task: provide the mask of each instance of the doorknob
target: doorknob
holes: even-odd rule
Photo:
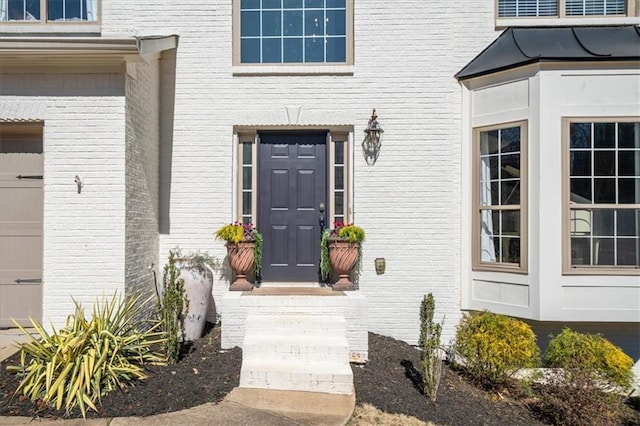
[[[325,207],[324,203],[321,202],[319,205],[318,210],[319,208],[320,213],[324,213],[325,211]]]

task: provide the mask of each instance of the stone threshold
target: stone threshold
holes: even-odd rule
[[[345,296],[344,291],[334,291],[328,287],[258,287],[250,291],[246,291],[242,292],[242,296],[317,296]]]

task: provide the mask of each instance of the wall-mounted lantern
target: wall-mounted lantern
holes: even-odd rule
[[[386,262],[385,258],[376,258],[375,261],[375,266],[376,274],[379,275],[384,274],[386,267]]]
[[[375,109],[373,109],[372,115],[368,122],[367,126],[364,130],[366,135],[363,141],[362,146],[364,158],[368,165],[373,165],[377,160],[381,147],[383,130],[377,120],[377,117]]]

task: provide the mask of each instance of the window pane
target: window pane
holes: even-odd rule
[[[259,9],[260,7],[260,0],[241,0],[241,9]]]
[[[621,148],[640,148],[640,123],[618,123],[618,146]]]
[[[590,240],[586,238],[571,238],[571,265],[591,265],[591,253]]]
[[[242,143],[242,163],[245,164],[252,164],[252,151],[253,145],[250,143]]]
[[[336,166],[335,169],[335,188],[336,190],[340,190],[344,189],[344,177],[343,166]]]
[[[329,35],[346,35],[346,10],[326,10],[326,33]]]
[[[281,0],[262,0],[262,8],[265,9],[277,9],[281,8]]]
[[[248,167],[243,167],[242,174],[243,172],[242,184],[243,182],[243,189],[248,190],[252,189],[252,168]]]
[[[570,172],[571,176],[591,176],[591,151],[572,151],[570,155]]]
[[[614,238],[595,238],[593,244],[593,265],[615,265]]]
[[[618,175],[623,176],[640,176],[640,151],[636,151],[620,150],[618,153]]]
[[[282,27],[281,15],[281,11],[263,11],[262,14],[262,36],[280,36]]]
[[[593,210],[593,235],[598,236],[614,236],[614,210]]]
[[[283,61],[287,63],[303,63],[303,42],[302,38],[284,38],[284,44]]]
[[[326,62],[346,62],[346,37],[333,37],[327,39],[326,48]]]
[[[241,37],[254,36],[260,36],[260,13],[252,11],[242,11],[241,16]]]
[[[511,263],[520,263],[520,238],[506,238],[502,238],[502,262]]]
[[[513,127],[515,128],[500,129],[501,145],[500,149],[502,153],[510,152],[520,152],[520,127]]]
[[[40,20],[41,16],[40,11],[40,1],[12,0],[8,0],[5,5],[6,5],[7,16],[3,19],[12,21],[19,20],[33,21],[34,20]]]
[[[497,154],[498,152],[498,130],[493,130],[495,131],[481,132],[480,137],[480,155]]]
[[[501,187],[502,194],[501,195],[501,205],[507,205],[520,204],[520,181],[503,181]]]
[[[310,36],[320,36],[324,35],[324,12],[321,10],[306,10],[305,13],[305,35]]]
[[[591,123],[570,123],[570,148],[591,148]]]
[[[611,179],[596,178],[594,181],[594,203],[616,203],[615,179]]]
[[[620,178],[618,182],[618,202],[624,204],[640,204],[640,178]]]
[[[520,235],[520,211],[501,211],[502,221],[502,235]]]
[[[307,8],[320,8],[324,7],[324,0],[304,0],[304,6]]]
[[[615,123],[594,123],[594,148],[615,148]]]
[[[278,63],[282,62],[280,38],[274,39],[263,39],[262,44],[262,63]]]
[[[334,162],[336,165],[340,164],[344,164],[344,142],[335,142],[335,153]]]
[[[285,7],[283,8],[302,8],[302,4],[303,4],[302,0],[284,0],[283,6]]]
[[[616,214],[617,220],[617,234],[620,236],[633,236],[637,237],[640,236],[640,210],[630,210],[617,210]]]
[[[500,175],[502,179],[520,179],[520,154],[512,154],[510,155],[505,155],[501,156],[501,171]]]
[[[260,63],[260,39],[242,39],[241,42],[241,63]]]
[[[570,201],[574,203],[592,203],[591,184],[591,179],[583,179],[572,178],[570,181]]]
[[[312,38],[305,38],[305,62],[324,62],[324,37],[314,37]]]
[[[592,224],[591,211],[589,210],[570,210],[570,230],[571,236],[590,236],[592,232],[591,222]]]
[[[345,8],[346,6],[345,0],[326,0],[326,7],[329,8]]]
[[[252,212],[252,201],[251,192],[243,192],[242,196],[243,200],[243,204],[242,209],[243,215],[250,215]]]
[[[614,151],[594,151],[594,175],[599,176],[615,176],[615,155]]]
[[[342,192],[336,192],[335,195],[335,212],[338,213],[343,214],[344,208],[344,193]]]
[[[627,239],[617,239],[617,265],[627,265],[640,266],[640,239],[636,238],[631,238]]]
[[[284,36],[302,36],[303,32],[303,26],[302,11],[284,11],[283,15],[284,29]]]

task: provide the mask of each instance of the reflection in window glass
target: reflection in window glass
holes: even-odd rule
[[[254,1],[240,1],[240,63],[344,63],[346,59],[347,27],[347,13],[345,0],[326,1],[322,0],[303,1],[289,0],[258,0]]]
[[[346,217],[344,212],[345,208],[345,166],[344,161],[345,155],[344,151],[346,146],[345,142],[339,141],[334,142],[334,220],[344,222]]]
[[[640,266],[640,123],[586,123],[569,123],[569,186],[571,266]]]

